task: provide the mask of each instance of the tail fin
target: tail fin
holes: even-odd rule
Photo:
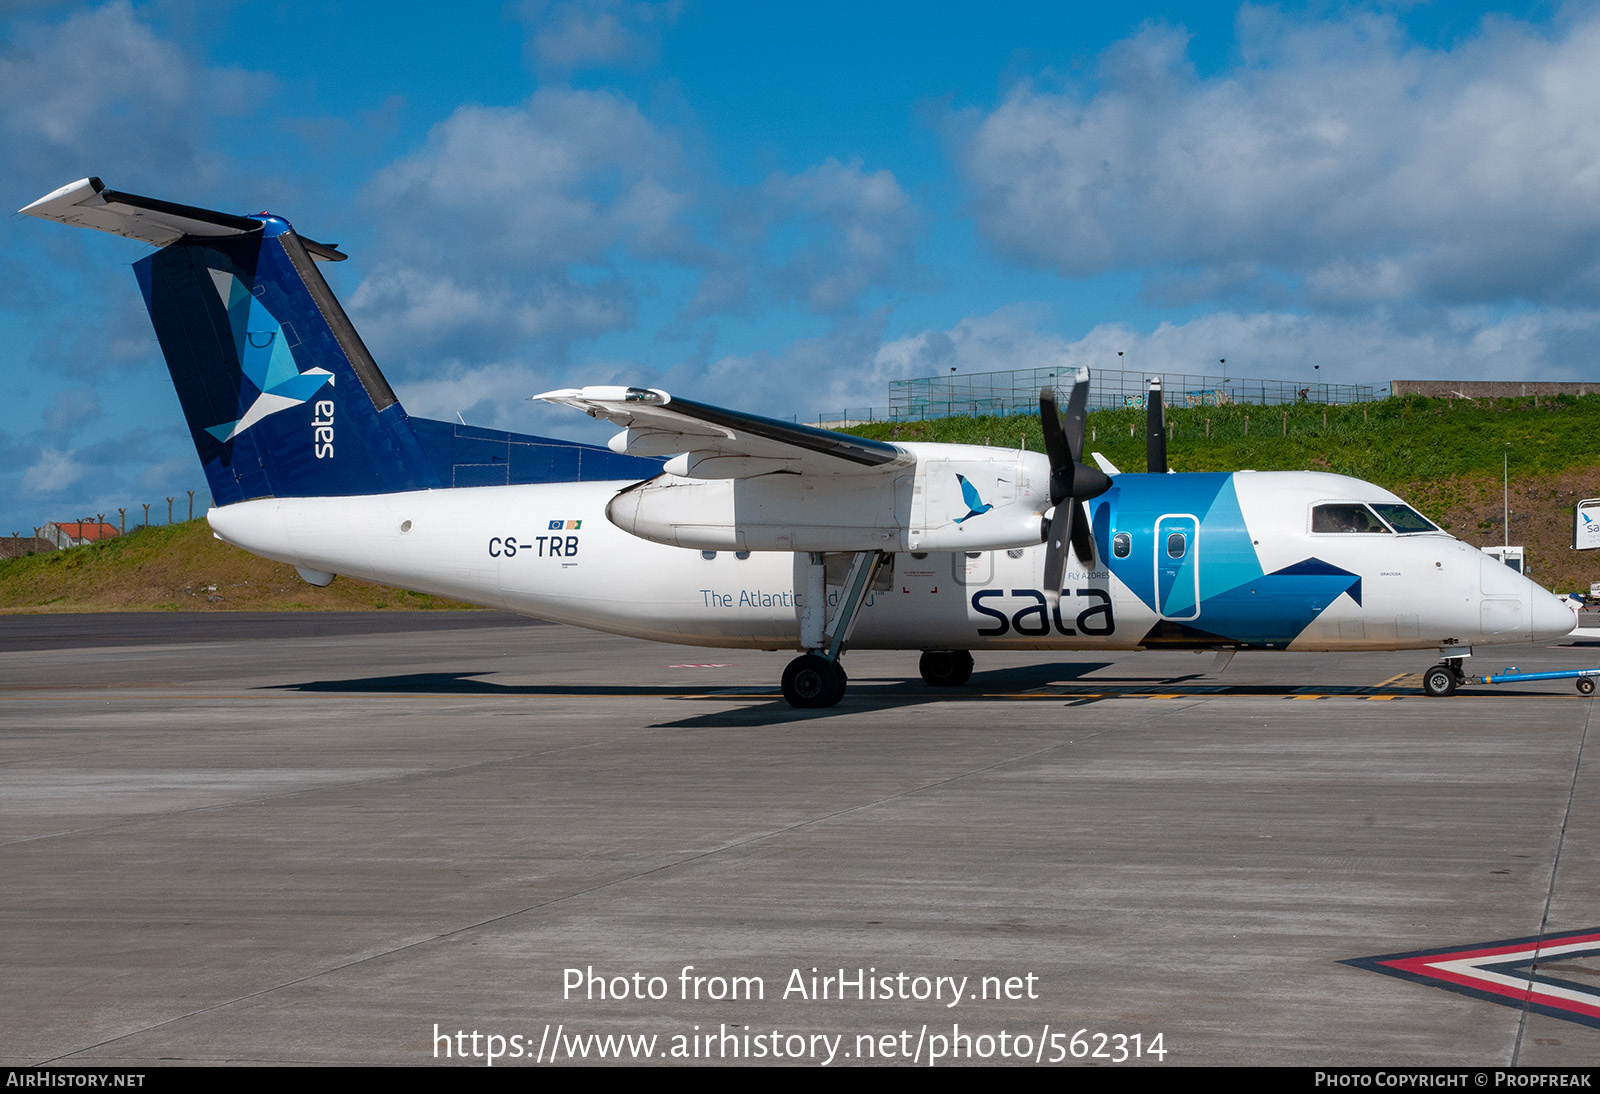
[[[432,488],[441,485],[439,475],[393,393],[313,261],[345,258],[337,249],[300,237],[287,222],[271,216],[239,217],[111,191],[96,179],[85,179],[35,202],[21,212],[141,239],[164,248],[134,264],[145,301],[217,505],[266,496],[341,496]]]

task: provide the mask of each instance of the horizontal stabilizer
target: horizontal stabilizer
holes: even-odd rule
[[[61,188],[19,210],[22,214],[105,232],[163,247],[185,238],[217,238],[242,235],[261,231],[262,220],[194,207],[108,189],[99,178],[86,178]],[[347,257],[332,245],[320,244],[301,236],[300,240],[315,259],[339,261]]]

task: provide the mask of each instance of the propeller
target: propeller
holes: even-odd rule
[[[1147,418],[1147,472],[1165,475],[1168,470],[1166,444],[1166,427],[1163,400],[1162,383],[1159,378],[1150,378],[1146,400]]]
[[[1059,596],[1065,569],[1066,554],[1069,544],[1082,564],[1092,565],[1093,545],[1087,513],[1082,503],[1106,492],[1112,486],[1109,477],[1097,467],[1081,461],[1089,391],[1089,375],[1087,369],[1079,369],[1065,413],[1060,409],[1054,389],[1046,386],[1040,393],[1040,408],[1046,452],[1050,467],[1050,499],[1053,509],[1046,533],[1046,553],[1044,579],[1047,595],[1053,599]]]

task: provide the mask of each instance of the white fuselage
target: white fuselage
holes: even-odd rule
[[[1232,589],[1235,618],[1241,600],[1270,623],[1273,612],[1305,616],[1289,630],[1262,625],[1263,640],[1229,634],[1207,641],[1207,622],[1225,616],[1222,600],[1172,605],[1171,582],[1201,582],[1188,571],[1167,579],[1168,601],[1133,588],[1160,563],[1159,547],[1090,571],[1070,562],[1059,606],[1049,606],[1042,592],[1043,549],[895,554],[862,612],[850,645],[865,648],[946,649],[1122,649],[1150,645],[1255,645],[1283,649],[1415,649],[1538,640],[1568,633],[1575,619],[1554,597],[1491,558],[1443,533],[1374,536],[1320,535],[1309,530],[1306,505],[1327,497],[1394,498],[1358,480],[1307,473],[1233,475],[1244,525],[1210,532],[1204,514],[1192,515],[1153,491],[1185,476],[1124,476],[1120,518],[1140,546],[1194,516],[1191,564],[1208,579],[1230,567],[1270,576],[1310,557],[1361,579],[1351,593],[1291,604],[1267,577]],[[348,575],[563,623],[652,640],[705,646],[798,649],[803,553],[698,551],[648,542],[611,525],[604,510],[624,483],[593,482],[466,488],[341,498],[259,499],[212,510],[207,517],[219,538],[255,553],[317,572]],[[1252,538],[1254,558],[1229,557],[1224,534]],[[1159,637],[1182,632],[1182,642]]]

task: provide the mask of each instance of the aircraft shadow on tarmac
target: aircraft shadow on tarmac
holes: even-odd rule
[[[917,679],[852,679],[844,701],[834,708],[801,711],[790,707],[773,685],[719,684],[714,677],[681,683],[585,684],[563,683],[500,683],[474,672],[430,672],[335,680],[313,680],[266,689],[320,694],[475,695],[490,697],[578,697],[649,698],[678,701],[752,701],[735,709],[698,713],[686,718],[658,723],[665,727],[749,726],[825,718],[867,710],[946,701],[1001,703],[1042,700],[1077,706],[1113,699],[1147,698],[1168,700],[1225,697],[1249,697],[1311,700],[1329,698],[1392,700],[1419,696],[1420,690],[1411,682],[1393,682],[1378,686],[1300,686],[1275,683],[1225,683],[1206,673],[1192,673],[1163,678],[1121,676],[1085,678],[1112,668],[1113,662],[1068,662],[1015,667],[975,673],[967,686],[951,689],[930,688]],[[1505,696],[1537,694],[1496,687],[1492,693]]]

